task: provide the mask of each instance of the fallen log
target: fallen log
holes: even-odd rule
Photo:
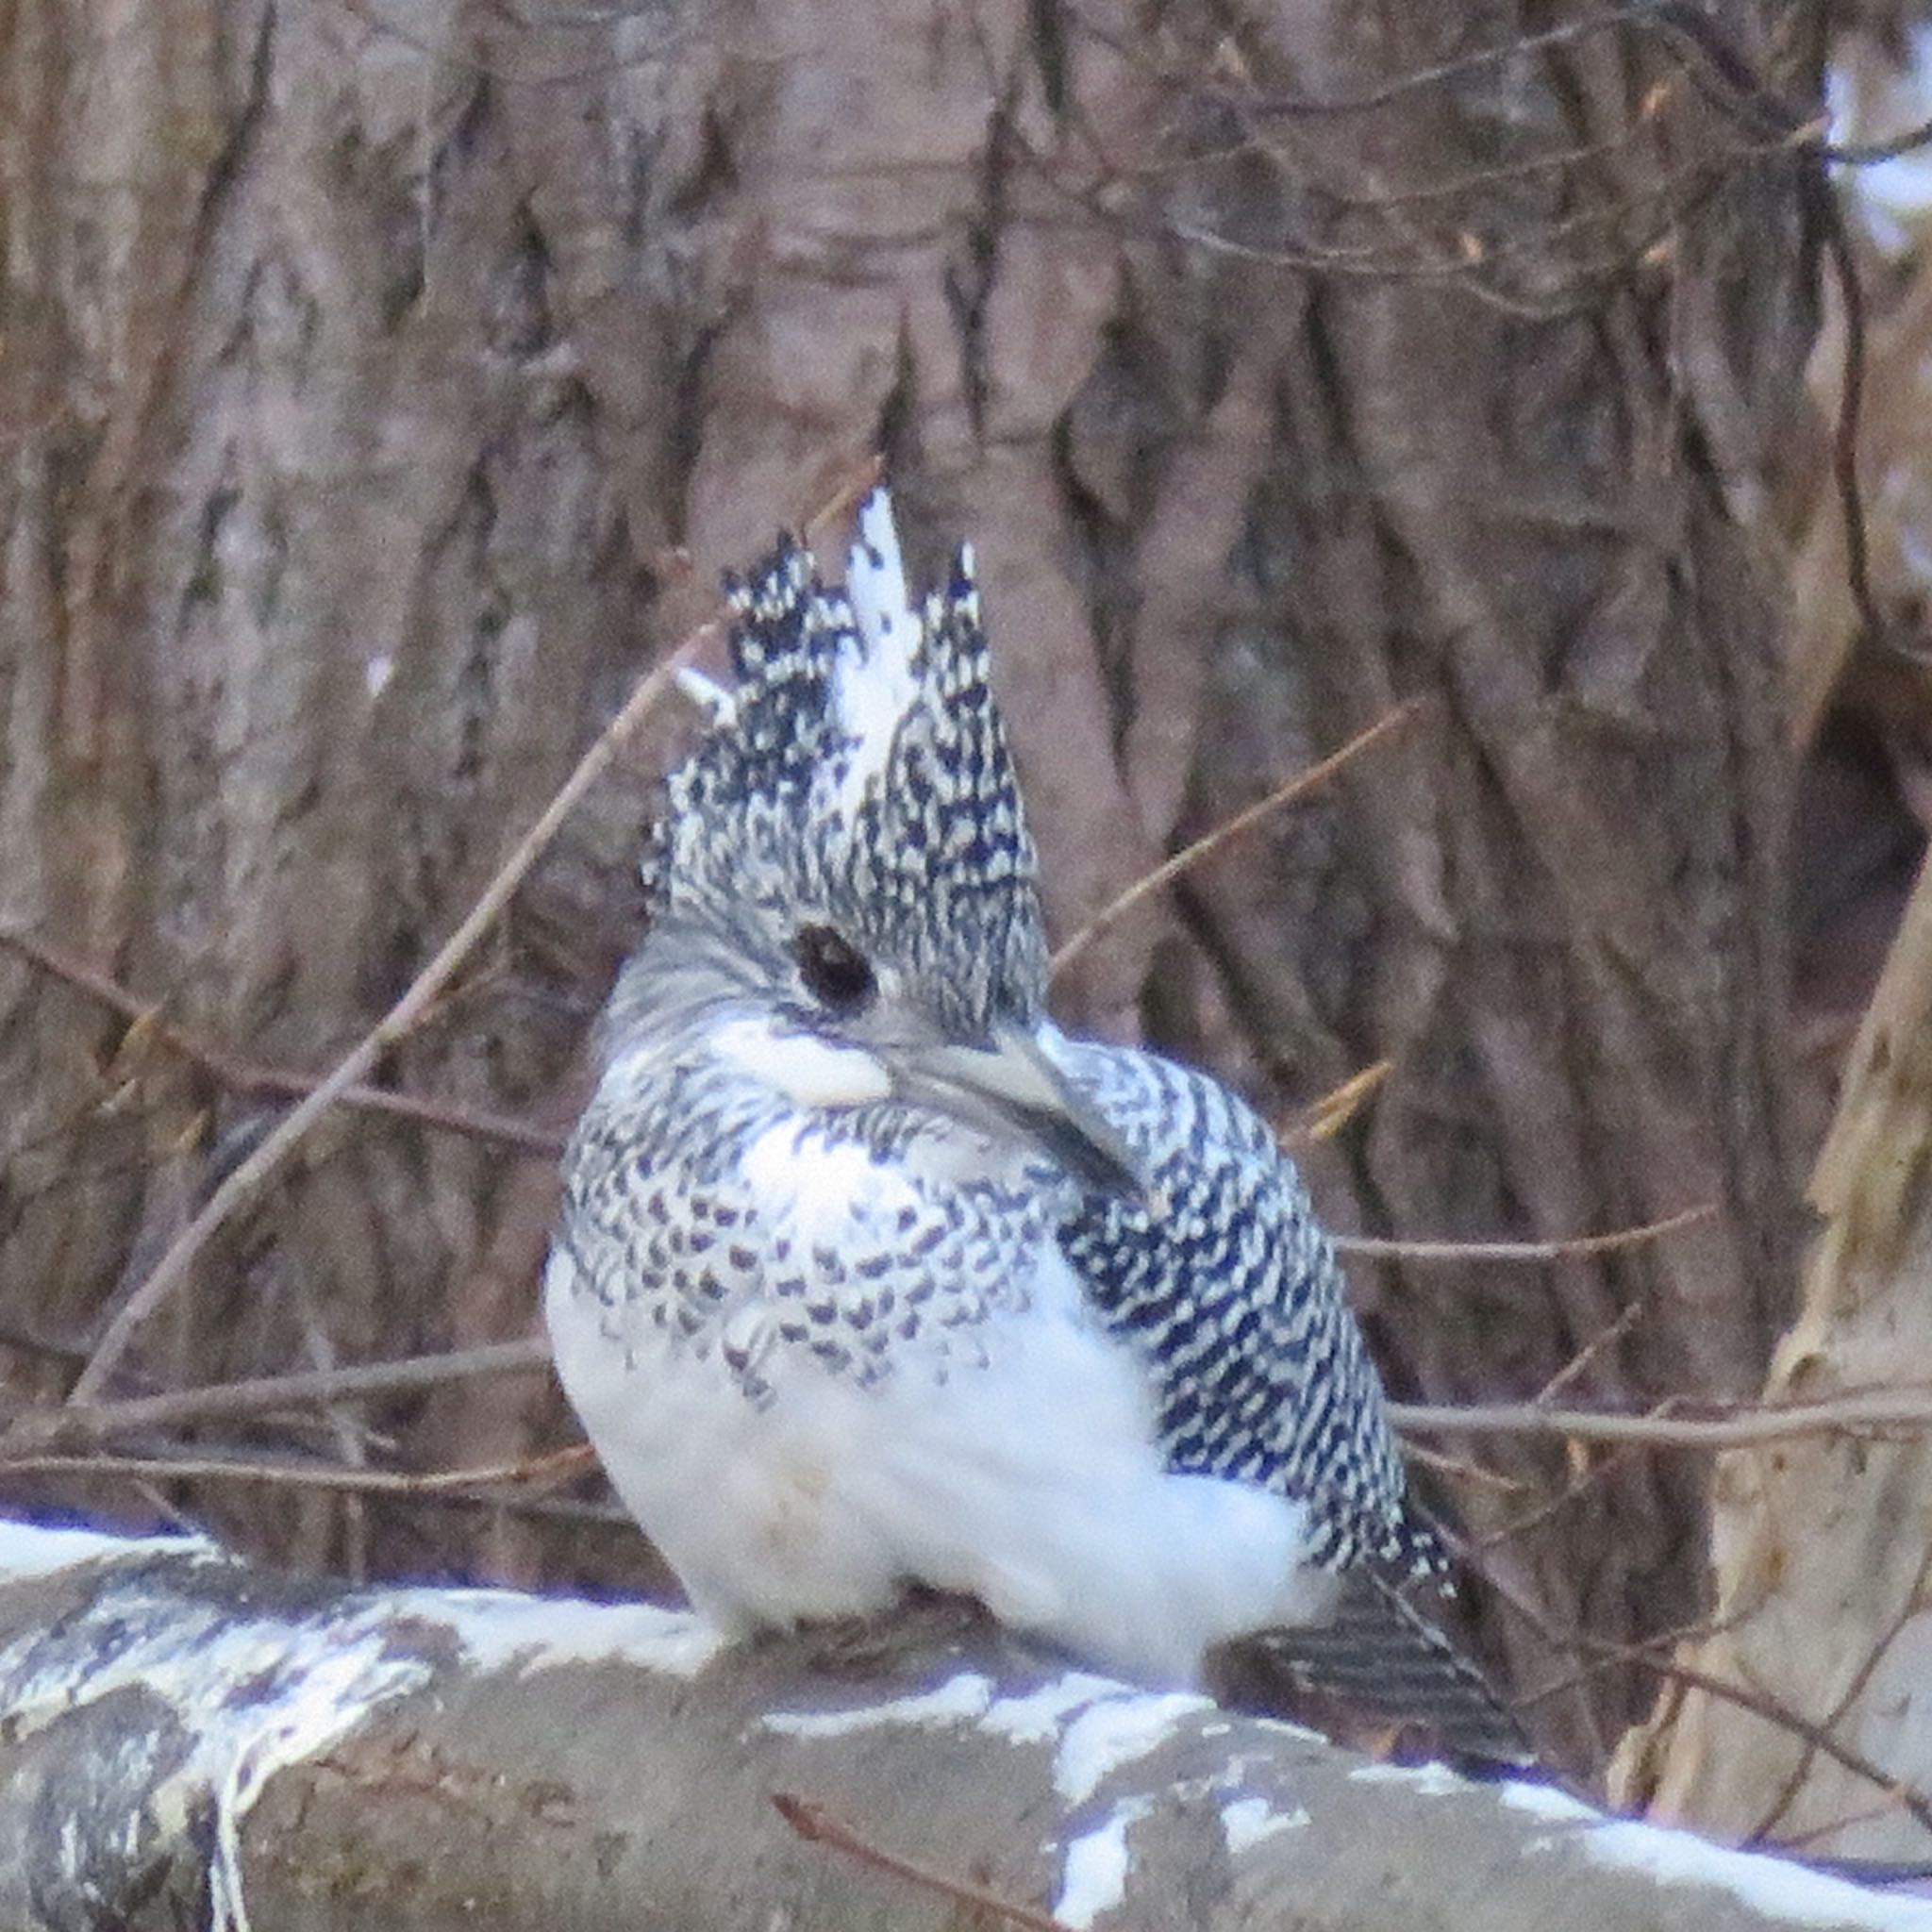
[[[833,1644],[820,1637],[724,1649],[681,1613],[482,1591],[345,1586],[262,1573],[195,1539],[125,1539],[16,1524],[0,1526],[0,1924],[48,1932],[208,1924],[223,1932],[470,1927],[702,1932],[823,1932],[995,1925],[1188,1932],[1291,1924],[1315,1932],[1535,1932],[1586,1922],[1593,1932],[1746,1932],[1794,1924],[1932,1932],[1932,1904],[1889,1896],[1652,1826],[1605,1818],[1549,1788],[1374,1764],[1293,1726],[1234,1715],[1193,1694],[1144,1692],[1053,1663],[983,1625]]]

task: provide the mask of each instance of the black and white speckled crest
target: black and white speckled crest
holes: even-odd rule
[[[912,975],[941,1020],[965,1039],[982,1034],[996,1018],[1031,1022],[1044,999],[1046,949],[1036,889],[1036,859],[991,685],[969,551],[961,550],[946,585],[915,606],[906,588],[889,503],[879,491],[865,506],[844,588],[826,586],[806,548],[788,537],[746,582],[728,582],[736,683],[705,741],[671,780],[669,810],[644,874],[660,908],[714,916],[748,949],[785,948],[801,922],[821,920]]]

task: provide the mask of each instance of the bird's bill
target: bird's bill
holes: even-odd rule
[[[1073,1088],[1032,1036],[1016,1028],[999,1031],[988,1047],[940,1043],[918,1047],[899,1062],[900,1088],[906,1098],[934,1107],[980,1128],[1021,1130],[1082,1181],[1107,1191],[1147,1201],[1152,1185],[1144,1164],[1094,1104]]]

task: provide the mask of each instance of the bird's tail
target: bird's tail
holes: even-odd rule
[[[1413,1602],[1403,1585],[1366,1568],[1352,1573],[1333,1618],[1323,1625],[1269,1630],[1224,1646],[1210,1663],[1209,1687],[1220,1701],[1257,1714],[1288,1718],[1321,1730],[1340,1743],[1397,1761],[1444,1760],[1474,1775],[1508,1774],[1534,1767],[1537,1757],[1520,1723],[1483,1674]]]

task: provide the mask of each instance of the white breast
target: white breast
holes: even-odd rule
[[[1087,1321],[1074,1276],[1052,1248],[1039,1255],[1026,1310],[986,1325],[979,1362],[912,1362],[868,1387],[803,1357],[763,1363],[774,1391],[763,1407],[747,1400],[722,1358],[627,1343],[622,1314],[579,1292],[565,1252],[551,1257],[545,1296],[559,1374],[621,1496],[678,1574],[698,1608],[728,1631],[883,1609],[908,1579],[977,1596],[1002,1621],[1058,1641],[1089,1660],[1155,1682],[1190,1682],[1207,1644],[1271,1624],[1314,1621],[1330,1607],[1331,1579],[1302,1568],[1305,1511],[1256,1487],[1164,1472],[1141,1376],[1131,1357]]]

